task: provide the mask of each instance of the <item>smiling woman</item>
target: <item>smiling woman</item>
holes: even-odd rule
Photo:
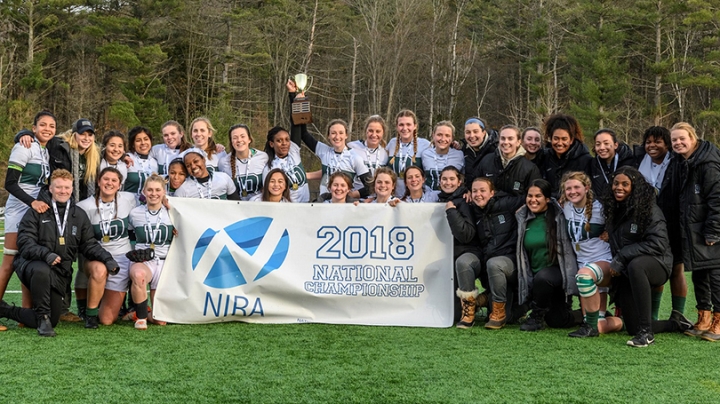
[[[433,133],[433,147],[427,149],[422,153],[423,169],[425,172],[426,184],[431,190],[436,191],[440,190],[440,173],[447,167],[454,167],[460,172],[464,171],[465,160],[462,152],[450,147],[453,141],[455,129],[450,121],[442,121],[435,125]]]
[[[592,157],[583,141],[583,132],[578,122],[573,116],[560,114],[549,116],[545,121],[544,128],[546,140],[551,144],[551,149],[545,151],[546,155],[539,168],[542,175],[551,185],[553,196],[559,196],[561,178],[568,171],[581,171],[586,172]]]
[[[498,147],[495,152],[484,157],[475,173],[475,177],[484,177],[490,179],[498,190],[514,195],[524,195],[529,185],[533,180],[542,178],[537,166],[523,156],[527,153],[521,144],[519,127],[508,125],[501,128]]]

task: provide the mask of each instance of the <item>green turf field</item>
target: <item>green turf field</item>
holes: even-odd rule
[[[1,333],[0,380],[2,402],[181,402],[493,402],[716,402],[720,392],[720,371],[716,365],[720,345],[675,334],[656,334],[656,345],[640,350],[625,346],[628,335],[619,334],[584,340],[566,338],[567,330],[547,330],[535,333],[520,332],[516,326],[493,332],[477,327],[471,330],[319,325],[254,325],[238,323],[188,326],[184,325],[152,326],[146,332],[136,331],[129,322],[87,331],[79,324],[60,323],[57,338],[40,338],[32,329],[18,329],[13,321],[2,320],[11,330]],[[665,296],[662,314],[669,314],[669,296]],[[19,302],[19,294],[9,294],[9,301]],[[9,289],[20,288],[15,279]]]
[[[568,330],[547,330],[535,333],[520,332],[517,325],[493,332],[479,327],[469,330],[321,325],[317,324],[277,325],[224,324],[151,326],[146,332],[136,331],[130,322],[88,331],[80,324],[60,323],[56,338],[39,338],[35,330],[18,328],[15,322],[2,319],[11,329],[0,334],[0,403],[73,402],[188,402],[407,402],[465,402],[672,402],[705,403],[717,402],[720,395],[720,371],[717,366],[720,345],[675,334],[658,334],[654,346],[638,350],[624,345],[629,336],[623,333],[582,340],[565,337]],[[669,316],[670,297],[667,288],[660,316]],[[6,300],[19,304],[20,294],[9,293]],[[691,289],[686,312],[691,314],[694,300]],[[20,290],[17,278],[12,279],[9,290]]]

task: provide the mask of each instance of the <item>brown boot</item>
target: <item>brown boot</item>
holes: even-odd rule
[[[720,312],[714,312],[713,315],[713,320],[711,325],[709,329],[699,337],[708,341],[716,341],[720,340]]]
[[[455,294],[461,299],[462,313],[460,321],[457,323],[456,327],[461,329],[465,329],[470,328],[474,325],[476,305],[476,299],[478,295],[477,289],[467,292],[458,289]]]
[[[692,329],[685,331],[685,334],[689,336],[701,336],[705,331],[709,330],[712,323],[712,313],[708,310],[698,310],[698,320],[694,325]]]
[[[506,322],[506,302],[496,302],[492,301],[492,311],[489,317],[489,321],[485,325],[485,329],[499,329],[503,328]]]
[[[476,299],[476,309],[480,309],[486,307],[488,307],[489,301],[489,292],[486,290],[479,294],[477,298]]]

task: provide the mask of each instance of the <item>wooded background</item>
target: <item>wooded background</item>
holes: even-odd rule
[[[362,137],[362,121],[370,114],[381,114],[390,122],[400,108],[414,109],[421,121],[420,133],[426,137],[436,121],[451,119],[461,131],[465,118],[479,115],[495,128],[508,123],[520,126],[540,125],[543,117],[558,110],[578,116],[588,136],[601,127],[613,127],[625,141],[636,141],[647,126],[687,120],[697,127],[701,136],[716,140],[720,118],[720,0],[455,0],[338,0],[202,1],[146,0],[132,1],[4,0],[0,3],[0,155],[5,162],[16,130],[31,126],[33,114],[45,107],[59,118],[58,134],[79,117],[91,118],[100,134],[110,128],[124,130],[142,123],[158,134],[161,123],[173,118],[185,125],[197,116],[208,116],[218,130],[218,140],[225,143],[228,127],[235,123],[247,123],[255,135],[255,147],[262,147],[267,129],[275,124],[289,125],[285,80],[294,73],[307,72],[315,81],[309,93],[318,131],[332,118],[344,118],[353,124],[352,138]]]

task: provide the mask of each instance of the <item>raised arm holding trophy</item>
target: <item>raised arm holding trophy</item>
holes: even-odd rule
[[[295,84],[298,90],[298,94],[292,103],[292,116],[293,124],[296,125],[308,124],[312,123],[312,114],[310,110],[310,103],[304,93],[312,86],[312,78],[303,73],[297,74],[291,79]]]

